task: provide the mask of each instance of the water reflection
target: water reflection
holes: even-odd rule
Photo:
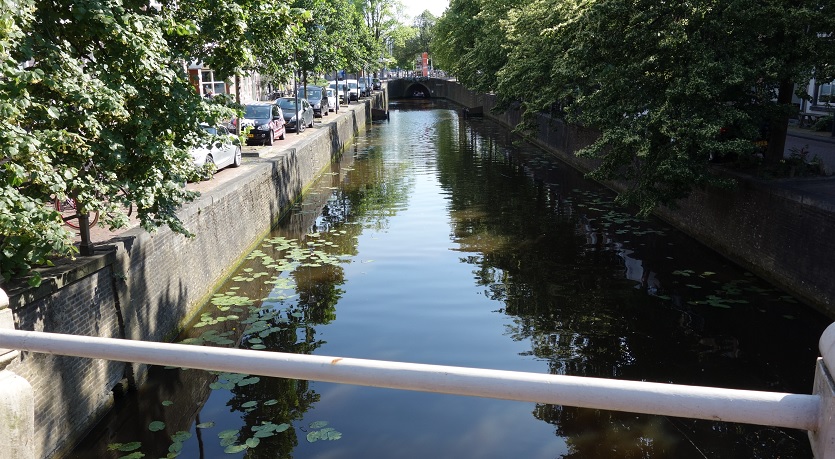
[[[660,222],[635,218],[630,210],[613,205],[613,194],[486,120],[459,120],[455,107],[424,100],[396,103],[390,121],[374,124],[241,265],[182,338],[192,344],[235,346],[271,351],[350,356],[561,374],[809,393],[817,339],[828,320]],[[155,377],[127,408],[118,411],[73,457],[119,457],[129,452],[105,452],[109,444],[138,442],[149,458],[179,453],[184,457],[215,457],[228,454],[249,457],[462,457],[591,458],[810,457],[804,432],[724,423],[365,388],[320,383],[174,369],[155,369]],[[164,421],[164,430],[150,431],[149,424]]]

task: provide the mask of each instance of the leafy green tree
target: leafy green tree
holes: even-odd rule
[[[409,68],[413,67],[415,58],[419,51],[414,45],[416,42],[415,38],[418,33],[414,27],[401,24],[391,32],[390,36],[391,44],[392,58],[396,67],[403,68]]]
[[[281,3],[253,0],[151,4],[144,0],[18,1],[3,0],[0,33],[0,84],[2,192],[0,226],[0,274],[6,281],[50,262],[51,257],[74,255],[73,234],[64,228],[59,214],[51,206],[52,199],[70,197],[76,200],[82,213],[99,211],[104,224],[116,229],[127,225],[126,209],[133,207],[143,227],[151,231],[164,224],[183,234],[190,234],[176,215],[178,209],[197,195],[181,185],[194,174],[189,151],[204,135],[200,123],[215,123],[234,114],[227,106],[202,100],[187,79],[185,64],[200,61],[225,79],[252,70],[272,78],[287,78],[290,52],[286,44],[309,13]],[[41,281],[36,272],[29,282],[36,285]]]
[[[501,25],[509,11],[523,2],[519,0],[452,0],[447,10],[436,23],[433,43],[430,47],[437,67],[445,69],[456,76],[462,84],[476,91],[493,92],[497,86],[496,76],[507,61],[507,52],[502,45],[505,41],[505,33]]]
[[[301,31],[298,41],[297,51],[301,70],[304,79],[309,72],[318,75],[327,73],[336,69],[345,67],[351,49],[357,45],[357,33],[352,20],[355,10],[347,0],[304,0],[295,2],[294,6],[306,9],[310,14],[310,19],[305,24]]]
[[[175,213],[179,207],[196,196],[182,186],[192,169],[189,148],[196,142],[199,122],[217,120],[220,110],[202,101],[187,81],[182,61],[174,59],[164,36],[164,23],[156,12],[140,2],[98,1],[32,1],[20,3],[10,34],[4,36],[4,74],[0,82],[0,103],[4,107],[2,149],[3,215],[0,225],[0,272],[6,280],[48,260],[48,256],[72,254],[72,234],[62,229],[60,216],[51,206],[52,197],[74,197],[82,212],[101,211],[105,224],[115,228],[127,224],[125,205],[132,201],[143,226],[150,230],[165,224],[182,233],[188,233]]]
[[[415,38],[417,47],[423,51],[428,51],[434,34],[434,29],[438,18],[432,14],[429,10],[425,10],[413,20],[413,26],[416,30],[416,34]]]
[[[430,45],[437,19],[430,11],[426,10],[414,19],[411,26],[400,25],[390,32],[392,39],[392,53],[398,67],[405,68],[412,68],[416,60],[422,53],[430,51]]]
[[[211,69],[221,78],[228,78],[250,72],[255,72],[274,81],[285,81],[291,76],[294,45],[303,28],[302,24],[310,18],[310,13],[302,8],[291,8],[290,4],[261,0],[197,0],[193,2],[167,2],[161,6],[161,13],[167,26],[167,39],[174,53],[186,62],[199,62]]]
[[[397,0],[356,0],[354,4],[361,21],[355,22],[355,26],[360,30],[358,54],[353,57],[357,69],[375,69],[379,66],[381,57],[387,54],[385,43],[390,39],[401,24],[398,19],[402,6]]]
[[[764,159],[773,162],[782,159],[787,119],[791,111],[792,86],[805,83],[815,73],[830,79],[835,55],[829,38],[833,31],[833,5],[808,2],[687,2],[616,1],[591,3],[576,1],[539,0],[514,10],[505,25],[508,62],[499,73],[499,92],[505,103],[519,100],[527,111],[565,111],[567,121],[598,129],[602,136],[582,153],[601,160],[592,176],[600,180],[624,180],[629,188],[619,197],[623,203],[638,205],[644,213],[687,196],[694,186],[727,183],[709,172],[708,160],[711,156],[734,155],[751,158],[755,153],[753,141],[770,126],[770,145]]]

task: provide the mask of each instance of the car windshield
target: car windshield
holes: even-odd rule
[[[321,89],[312,89],[308,88],[306,92],[307,98],[309,98],[318,99],[322,97],[322,93]]]
[[[350,89],[356,89],[357,87],[357,83],[349,82],[348,85]]]
[[[216,128],[215,127],[205,126],[201,126],[202,129],[210,134],[215,135],[219,134],[218,133]]]
[[[296,111],[296,107],[295,100],[291,99],[279,99],[278,101],[278,105],[284,110]]]
[[[254,119],[266,119],[271,118],[271,107],[267,105],[250,105],[245,107],[245,118]]]

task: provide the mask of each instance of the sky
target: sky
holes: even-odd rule
[[[405,7],[405,13],[410,17],[410,21],[419,14],[428,9],[431,13],[437,17],[440,17],[448,6],[449,2],[448,0],[422,0],[418,1],[412,0],[403,0],[402,2]]]

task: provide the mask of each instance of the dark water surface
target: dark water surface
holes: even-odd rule
[[[393,104],[390,121],[371,126],[219,290],[198,321],[181,339],[189,343],[337,356],[800,393],[810,393],[819,336],[830,320],[661,222],[634,218],[632,211],[613,205],[613,194],[488,121],[459,119],[454,107],[440,102],[412,101]],[[811,458],[805,431],[507,401],[154,367],[151,383],[126,400],[71,457],[313,458]]]

